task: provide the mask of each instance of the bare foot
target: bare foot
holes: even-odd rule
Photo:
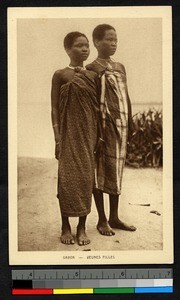
[[[81,227],[77,227],[77,236],[76,234],[77,240],[79,245],[82,246],[86,245],[90,243],[90,241],[86,234],[85,229],[86,228]]]
[[[71,230],[68,228],[64,228],[63,227],[62,232],[60,239],[63,244],[68,244],[68,245],[76,243],[74,241],[73,235],[72,237]]]
[[[115,220],[109,220],[109,225],[113,228],[124,230],[129,231],[136,231],[136,227],[132,225],[130,226],[118,219],[113,219]]]
[[[110,236],[115,235],[115,232],[112,230],[107,221],[103,221],[105,222],[98,222],[97,227],[98,230],[100,234],[107,236]]]

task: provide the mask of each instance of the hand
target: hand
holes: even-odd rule
[[[134,131],[135,130],[134,125],[133,119],[131,118],[129,118],[128,125],[128,129],[131,133],[132,135]]]
[[[101,156],[103,154],[104,150],[105,142],[102,138],[98,138],[98,139],[94,153],[97,157]]]
[[[133,118],[129,119],[128,128],[128,143],[130,143],[135,131],[134,124],[132,119]]]
[[[55,157],[58,161],[59,159],[59,143],[56,143],[55,146]]]

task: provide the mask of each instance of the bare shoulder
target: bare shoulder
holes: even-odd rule
[[[126,74],[125,66],[121,63],[120,62],[116,62],[117,66],[119,71],[124,72],[122,73]]]
[[[62,69],[60,69],[55,71],[52,78],[53,81],[61,81],[64,76],[65,71],[66,73],[66,68]]]
[[[92,65],[93,67],[94,62],[93,62],[91,63],[90,63],[85,66],[87,70],[88,69],[91,69]]]
[[[101,73],[103,69],[100,65],[95,62],[97,61],[93,61],[93,62],[87,65],[86,64],[86,69],[90,71],[92,71],[98,74],[100,74]]]

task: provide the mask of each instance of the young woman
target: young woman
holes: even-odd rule
[[[99,144],[100,148],[97,160],[96,179],[95,183],[94,196],[99,218],[97,226],[98,231],[103,235],[115,235],[113,228],[131,231],[137,230],[134,226],[130,226],[120,220],[118,214],[119,195],[121,194],[121,186],[123,171],[126,155],[126,147],[128,135],[132,132],[132,125],[131,106],[126,83],[126,74],[124,66],[120,63],[112,60],[111,57],[115,53],[117,46],[117,37],[115,29],[111,26],[107,24],[101,24],[96,27],[93,32],[93,41],[98,53],[97,59],[86,67],[89,70],[96,72],[101,79],[101,95],[100,106],[101,120]],[[103,192],[109,194],[110,210],[109,223],[107,220],[104,209]]]
[[[94,157],[94,152],[97,140],[97,118],[99,110],[96,82],[97,74],[83,69],[83,63],[87,58],[89,54],[89,43],[87,37],[83,34],[79,32],[71,32],[64,38],[64,48],[70,59],[70,64],[65,68],[55,72],[52,81],[51,104],[52,102],[52,125],[54,130],[55,144],[55,157],[59,160],[58,179],[58,195],[62,220],[62,227],[61,242],[67,244],[74,244],[75,240],[72,234],[69,221],[69,217],[79,217],[79,221],[76,234],[78,245],[85,245],[91,242],[85,233],[85,224],[87,215],[90,214],[92,194],[94,182],[94,170],[95,166]]]

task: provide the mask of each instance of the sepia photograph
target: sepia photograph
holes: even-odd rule
[[[15,265],[22,265],[125,264],[142,264],[173,263],[173,201],[172,178],[172,21],[170,6],[98,7],[8,8],[8,107],[9,219],[9,263]]]

